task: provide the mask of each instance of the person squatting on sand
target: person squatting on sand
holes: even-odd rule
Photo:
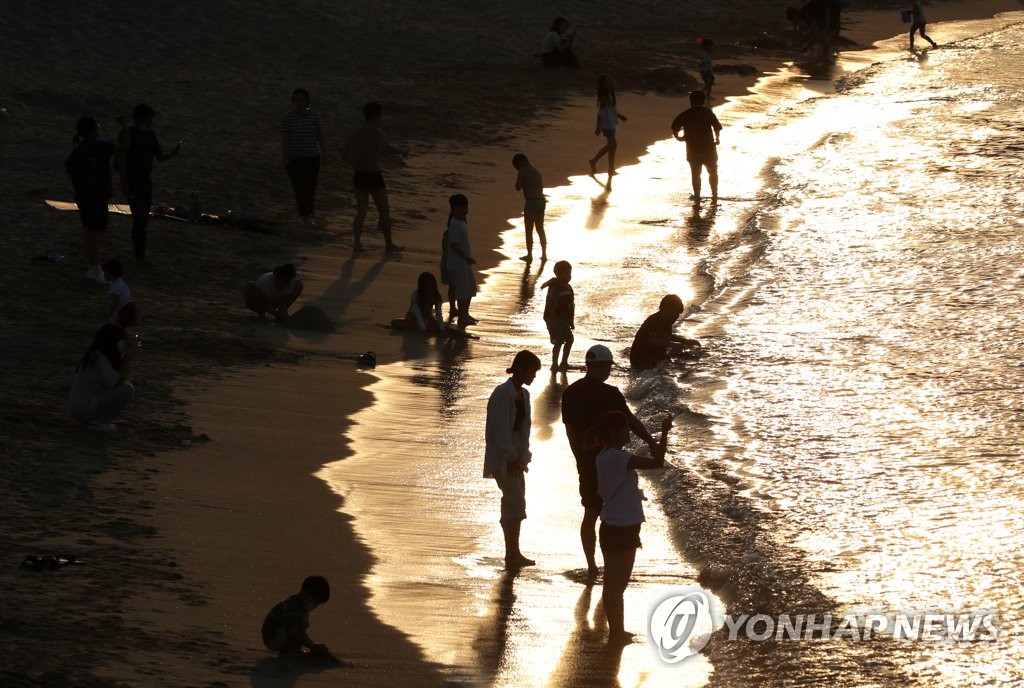
[[[445,327],[442,306],[442,301],[436,278],[431,272],[422,272],[419,276],[416,289],[412,291],[410,299],[410,307],[406,315],[405,319],[416,326],[420,333],[433,332],[445,333]]]
[[[609,628],[608,644],[629,644],[635,635],[624,630],[624,593],[632,573],[637,548],[642,546],[640,536],[641,525],[645,519],[642,506],[643,494],[638,485],[637,469],[655,469],[663,467],[668,433],[672,423],[672,417],[667,417],[662,421],[660,441],[651,450],[651,457],[637,456],[622,450],[630,436],[630,421],[622,412],[612,411],[603,415],[590,435],[590,441],[601,448],[595,459],[599,494],[603,502],[600,514],[601,522],[599,535],[601,552],[605,563],[604,582],[602,595]]]
[[[544,226],[544,219],[546,204],[542,175],[529,161],[525,154],[517,153],[513,158],[512,164],[518,172],[515,184],[516,190],[522,190],[524,197],[524,205],[523,212],[527,253],[519,259],[531,263],[533,256],[533,234],[536,229],[541,249],[541,261],[547,261],[546,248],[547,244]]]
[[[633,340],[630,352],[630,362],[633,367],[643,369],[656,367],[671,354],[691,354],[701,346],[699,341],[673,334],[672,328],[686,308],[678,295],[668,294],[662,298],[658,311],[647,318],[638,330]]]
[[[691,107],[677,115],[671,124],[671,129],[676,139],[686,143],[686,157],[691,173],[691,182],[694,202],[699,203],[701,195],[701,168],[707,168],[713,200],[717,200],[718,192],[717,146],[720,145],[720,134],[722,127],[713,111],[705,106],[706,96],[703,91],[692,91],[689,96]]]
[[[308,636],[309,614],[319,606],[329,601],[330,595],[330,587],[328,582],[323,576],[309,576],[302,582],[300,591],[275,605],[267,614],[262,625],[261,634],[264,645],[283,659],[304,657],[307,649],[310,656],[326,659],[334,659],[326,645],[316,643]]]
[[[605,414],[610,411],[619,411],[625,416],[629,429],[650,446],[653,453],[656,446],[655,440],[640,421],[633,415],[620,391],[615,387],[605,383],[610,374],[613,358],[611,351],[603,345],[594,345],[587,351],[585,359],[587,371],[584,377],[568,386],[562,396],[561,403],[562,419],[579,474],[579,491],[584,514],[580,529],[580,537],[587,563],[589,576],[596,576],[598,569],[595,557],[597,538],[596,528],[603,502],[598,490],[598,481],[596,465],[597,448],[587,442],[588,433],[600,424]]]
[[[129,288],[123,279],[124,267],[120,261],[112,259],[105,262],[102,267],[104,278],[111,284],[108,290],[109,304],[107,316],[109,320],[123,329],[127,330],[136,326],[137,322],[137,310]]]
[[[543,316],[553,346],[551,372],[568,371],[568,359],[574,339],[573,332],[575,325],[574,318],[575,312],[574,291],[570,284],[572,277],[572,265],[566,261],[558,261],[554,266],[555,276],[544,283],[540,289],[548,289]],[[563,356],[559,364],[559,352],[561,348]]]
[[[343,153],[343,159],[353,167],[353,185],[356,194],[357,206],[353,224],[354,251],[362,251],[361,235],[371,195],[378,212],[378,229],[382,232],[385,242],[385,252],[391,254],[400,252],[404,247],[395,245],[392,239],[392,226],[387,188],[381,171],[381,159],[384,154],[396,154],[406,157],[407,151],[390,144],[381,128],[382,106],[376,102],[368,102],[363,109],[365,123],[350,135]]]
[[[161,162],[168,161],[179,154],[183,142],[179,141],[169,153],[164,153],[152,125],[157,112],[147,104],[138,104],[132,111],[133,124],[122,130],[119,143],[119,162],[118,166],[123,191],[129,202],[132,216],[132,240],[135,259],[138,264],[146,264],[147,248],[147,231],[153,200],[152,167],[154,159]]]
[[[468,198],[462,194],[455,194],[449,197],[450,210],[446,240],[447,244],[444,260],[448,276],[448,283],[455,299],[458,316],[457,328],[464,331],[467,326],[477,323],[476,319],[471,317],[469,311],[472,298],[476,293],[477,287],[474,266],[476,261],[473,257],[467,221],[469,206]]]
[[[303,88],[296,88],[291,95],[292,109],[284,116],[282,124],[282,148],[283,164],[292,184],[298,213],[303,224],[312,224],[316,221],[314,210],[319,171],[326,158],[326,149],[323,138],[321,118],[318,112],[310,109],[311,100],[308,91]]]
[[[133,399],[134,387],[127,379],[131,362],[137,350],[137,339],[127,336],[122,328],[110,323],[104,323],[100,328],[76,369],[68,401],[69,412],[74,419],[85,424],[86,429],[113,434],[118,428],[111,422]]]
[[[608,173],[607,188],[611,188],[612,178],[615,174],[615,154],[617,149],[616,132],[618,121],[626,122],[628,117],[618,112],[614,84],[610,76],[602,75],[598,79],[597,96],[598,110],[595,131],[595,136],[604,135],[606,142],[589,162],[592,176],[597,174],[596,164],[604,155],[608,155]]]
[[[117,151],[117,144],[99,138],[100,130],[96,120],[90,116],[82,116],[76,122],[76,134],[72,141],[77,145],[65,161],[65,169],[72,182],[75,202],[78,207],[83,230],[84,253],[89,266],[86,277],[100,284],[106,284],[100,264],[100,249],[103,237],[108,227],[108,202],[113,197],[111,160]]]
[[[285,263],[277,266],[270,272],[265,273],[256,280],[246,284],[243,292],[246,306],[262,318],[268,313],[278,321],[285,321],[288,317],[288,310],[301,294],[303,290],[303,284],[296,276],[296,270],[293,264]]]
[[[517,353],[507,372],[511,377],[493,390],[487,405],[483,477],[494,479],[502,493],[500,521],[504,537],[506,570],[536,564],[521,553],[519,543],[522,520],[526,518],[525,477],[531,458],[530,444],[531,410],[530,396],[525,386],[531,384],[541,367],[541,360],[530,351],[524,350]]]
[[[542,42],[541,52],[542,64],[547,67],[565,67],[579,70],[580,64],[573,51],[573,43],[577,32],[569,29],[570,23],[565,17],[556,17]]]

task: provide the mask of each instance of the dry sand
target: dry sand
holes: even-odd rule
[[[0,27],[0,55],[6,86],[0,93],[3,264],[9,295],[0,311],[3,370],[2,559],[3,588],[1,684],[62,686],[151,685],[377,685],[442,683],[443,677],[402,634],[369,613],[362,577],[371,560],[328,490],[311,473],[345,453],[346,418],[370,399],[351,357],[368,349],[387,361],[402,356],[401,341],[377,326],[402,313],[418,272],[436,267],[447,194],[468,192],[476,253],[485,266],[494,262],[498,236],[521,205],[512,184],[511,152],[522,149],[541,161],[548,186],[579,172],[594,149],[591,91],[598,72],[614,73],[624,94],[646,88],[675,96],[693,83],[695,35],[718,39],[719,95],[741,93],[754,73],[788,57],[782,6],[738,1],[726,16],[712,3],[617,2],[594,16],[587,3],[569,2],[562,9],[581,29],[582,73],[542,71],[534,56],[551,10],[537,2],[460,7],[386,2],[347,7],[306,0],[287,5],[222,2],[197,7],[164,2],[130,13],[60,1],[23,6]],[[185,138],[184,154],[156,169],[157,200],[180,204],[196,189],[211,212],[238,209],[259,219],[253,228],[195,225],[156,220],[150,225],[153,267],[126,275],[142,313],[144,347],[133,376],[140,391],[116,438],[92,437],[62,415],[71,372],[102,318],[103,290],[85,281],[77,217],[45,208],[41,199],[71,195],[62,168],[76,116],[92,112],[112,137],[114,117],[142,99],[162,111],[156,127],[166,145]],[[293,85],[307,86],[325,120],[333,157],[364,99],[382,100],[389,136],[413,149],[407,165],[386,168],[403,256],[384,262],[378,252],[351,259],[349,172],[330,158],[320,180],[324,230],[303,229],[294,222],[288,186],[278,167],[277,126]],[[313,615],[314,633],[358,666],[302,676],[279,672],[257,641],[262,613],[313,570],[327,574],[336,588],[332,601]],[[258,323],[239,307],[238,285],[284,259],[295,259],[307,285],[303,302],[321,308],[337,326],[334,332],[278,328]],[[636,157],[682,104],[669,98],[647,99],[620,134],[620,163]],[[1020,8],[1020,2],[994,0],[982,3],[932,4],[930,22]],[[863,43],[899,31],[888,10],[852,16],[850,36]],[[23,555],[74,554],[87,564],[42,573],[15,568]],[[104,255],[129,255],[128,221],[114,217]],[[57,264],[30,260],[52,252],[67,256]]]

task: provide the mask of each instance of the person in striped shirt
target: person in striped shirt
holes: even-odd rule
[[[322,133],[321,119],[319,113],[310,109],[310,96],[305,88],[296,88],[292,95],[292,110],[285,115],[282,126],[282,150],[283,162],[293,186],[298,213],[303,223],[308,225],[315,223],[314,206],[319,170],[326,157]]]

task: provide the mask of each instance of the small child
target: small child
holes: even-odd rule
[[[513,158],[513,166],[518,172],[515,184],[516,190],[522,190],[524,197],[524,207],[523,212],[527,251],[520,259],[526,262],[532,262],[533,238],[534,227],[536,227],[542,254],[541,258],[542,262],[547,260],[546,251],[546,238],[544,228],[544,218],[546,203],[541,172],[531,165],[526,155],[518,152]]]
[[[309,649],[309,655],[327,659],[334,659],[326,645],[314,643],[306,633],[309,626],[309,614],[318,606],[327,602],[330,596],[330,587],[328,582],[323,576],[309,576],[303,581],[300,591],[277,604],[269,611],[264,620],[261,631],[263,643],[269,650],[278,652],[281,659],[302,657],[307,654],[304,649]]]
[[[114,258],[105,262],[102,266],[103,275],[110,285],[108,290],[109,302],[108,320],[124,329],[133,328],[137,323],[137,311],[130,290],[123,279],[124,268],[121,262]]]
[[[715,83],[715,79],[712,62],[712,50],[715,44],[713,40],[709,39],[700,39],[701,50],[701,54],[698,66],[699,73],[704,83],[704,90],[707,101],[711,100],[712,87]]]
[[[604,134],[606,142],[589,162],[592,177],[597,175],[596,164],[604,155],[608,155],[608,180],[605,188],[611,189],[612,178],[615,174],[615,158],[617,147],[616,131],[618,122],[626,122],[628,117],[618,112],[614,84],[610,76],[602,75],[598,80],[597,97],[598,110],[595,131],[595,136]]]
[[[551,371],[567,371],[569,354],[574,340],[574,292],[569,283],[572,277],[572,265],[563,259],[554,265],[555,276],[543,284],[541,288],[550,288],[546,297],[544,313],[544,318],[553,347]],[[559,364],[559,349],[562,349],[562,358]]]
[[[288,310],[302,293],[303,287],[301,280],[297,279],[294,265],[287,263],[278,265],[270,272],[265,273],[255,281],[247,283],[244,289],[244,297],[246,306],[264,319],[269,312],[277,321],[285,321],[288,317]]]

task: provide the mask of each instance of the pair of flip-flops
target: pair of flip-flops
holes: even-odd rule
[[[78,560],[73,556],[48,555],[41,557],[30,555],[21,562],[20,567],[30,569],[37,571],[48,570],[56,570],[68,565],[77,564],[84,564],[84,562]]]

